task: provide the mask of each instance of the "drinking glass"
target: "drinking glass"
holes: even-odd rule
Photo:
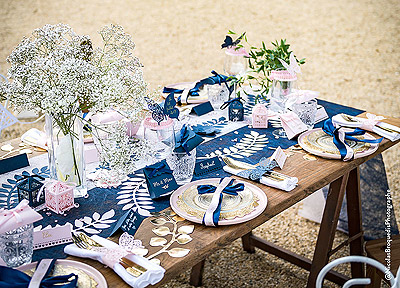
[[[150,116],[145,118],[144,123],[144,137],[151,145],[153,153],[151,162],[157,162],[161,160],[165,159],[172,153],[172,149],[175,147],[174,126],[173,120],[170,118],[164,120],[159,124],[156,122]]]
[[[208,85],[207,87],[208,95],[208,99],[212,105],[215,110],[219,109],[224,102],[228,101],[229,95],[229,91],[225,84],[215,84],[213,85]]]
[[[31,262],[33,253],[33,224],[28,224],[18,228],[4,233],[0,235],[0,256],[4,261],[8,267],[14,268]]]
[[[315,122],[315,118],[317,110],[317,100],[315,99],[311,99],[311,100],[303,102],[304,103],[297,103],[293,104],[291,108],[293,112],[297,114],[302,122],[307,126],[308,130],[311,130],[314,126]]]
[[[188,183],[192,180],[194,171],[196,156],[196,149],[192,149],[189,156],[186,152],[177,152],[173,151],[171,155],[167,158],[167,162],[170,168],[173,172],[173,175],[178,185],[182,185]]]

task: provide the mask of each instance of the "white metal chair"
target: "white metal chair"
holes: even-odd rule
[[[400,288],[400,266],[397,272],[396,277],[389,271],[387,269],[383,264],[373,259],[367,257],[361,256],[349,256],[337,259],[327,264],[320,272],[317,278],[316,283],[316,288],[322,288],[323,280],[326,274],[333,268],[341,264],[346,263],[356,262],[360,263],[364,263],[374,267],[382,271],[386,276],[387,274],[392,288]],[[356,279],[351,279],[346,282],[343,286],[343,288],[347,288],[356,285],[368,285],[372,282],[370,278],[354,278]]]

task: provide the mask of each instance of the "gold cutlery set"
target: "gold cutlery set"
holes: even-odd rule
[[[73,233],[72,234],[72,239],[75,245],[79,248],[89,250],[93,250],[94,247],[103,248],[107,248],[95,241],[84,233],[83,234],[82,232],[77,234]],[[125,257],[123,257],[119,260],[119,264],[121,264],[129,274],[135,277],[138,277],[147,271],[147,269],[137,264]]]

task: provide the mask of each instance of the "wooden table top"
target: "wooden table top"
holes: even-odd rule
[[[165,253],[162,254],[156,258],[161,259],[161,266],[167,270],[162,281],[155,286],[159,286],[167,282],[193,266],[214,252],[251,231],[255,228],[302,200],[314,192],[332,182],[351,170],[399,142],[400,140],[394,142],[384,139],[380,144],[378,150],[373,154],[363,158],[357,159],[347,162],[336,160],[330,160],[317,157],[317,161],[308,161],[303,159],[304,153],[295,153],[286,160],[285,166],[281,173],[299,178],[298,186],[290,192],[286,192],[265,186],[264,185],[252,182],[263,190],[266,194],[268,198],[268,205],[264,212],[259,216],[252,220],[245,223],[229,226],[224,226],[216,228],[208,227],[199,224],[195,224],[195,229],[191,236],[193,240],[183,246],[175,243],[169,248],[179,247],[179,246],[190,249],[190,253],[186,256],[182,258],[174,258]],[[106,277],[109,287],[130,287],[121,280],[111,269],[106,267],[98,262],[93,260],[74,257],[68,258],[86,263],[96,268]],[[155,226],[149,223],[150,218],[146,218],[143,222],[136,233],[134,238],[142,240],[143,244],[149,249],[149,256],[160,249],[159,247],[152,247],[148,244],[151,237],[157,236],[150,230]],[[396,118],[386,117],[385,122],[398,126],[400,126],[400,119]],[[178,225],[193,224],[186,220]],[[114,236],[111,239],[117,242],[118,236]],[[166,236],[168,240],[172,236]],[[372,133],[375,137],[380,137]],[[364,113],[359,116],[366,115]]]

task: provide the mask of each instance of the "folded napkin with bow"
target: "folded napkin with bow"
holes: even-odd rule
[[[332,117],[332,122],[335,126],[335,127],[339,126],[353,128],[358,128],[375,133],[392,141],[396,141],[396,140],[400,139],[400,128],[396,126],[380,121],[386,118],[369,113],[366,113],[367,118],[356,117],[344,114],[338,114]]]
[[[185,89],[180,89],[169,87],[164,87],[163,92],[164,93],[182,94],[178,97],[178,105],[186,104],[190,104],[189,101],[189,96],[199,96],[199,92],[201,88],[205,85],[210,85],[226,83],[228,81],[230,81],[227,76],[221,75],[214,71],[214,70],[210,72],[214,75],[212,76],[211,76],[194,83],[193,84],[192,86]],[[229,86],[228,89],[232,89]]]
[[[218,186],[208,185],[201,185],[197,187],[198,194],[209,194],[207,193],[213,194],[212,199],[209,206],[206,211],[203,217],[202,224],[215,227],[218,226],[219,219],[222,207],[223,193],[235,196],[239,194],[237,193],[244,190],[244,183],[235,183],[234,184],[235,180],[229,177],[225,178],[222,178]]]
[[[374,139],[361,139],[354,136],[363,136],[366,132],[363,128],[356,128],[351,131],[347,131],[351,130],[337,124],[333,124],[333,119],[327,119],[324,123],[322,130],[333,138],[333,142],[340,152],[341,158],[344,161],[348,161],[354,159],[354,150],[350,146],[346,140],[351,140],[351,141],[368,143],[373,144],[379,144],[384,138]]]
[[[248,179],[260,182],[261,184],[289,192],[296,187],[298,182],[298,178],[288,176],[271,170],[277,166],[276,161],[269,162],[268,159],[262,158],[260,161],[259,165],[253,165],[226,157],[222,159],[227,165],[223,167],[224,171],[232,174],[238,176]]]
[[[147,259],[141,256],[130,253],[116,243],[96,235],[90,236],[90,238],[104,247],[94,247],[90,250],[78,248],[79,247],[74,244],[67,245],[64,249],[64,253],[71,255],[84,258],[88,258],[99,261],[99,262],[108,266],[114,270],[126,283],[135,288],[140,288],[155,284],[162,280],[165,271],[162,267],[151,262]],[[143,270],[140,276],[136,277],[127,272],[127,270],[121,265],[120,260],[123,257],[140,266]]]

